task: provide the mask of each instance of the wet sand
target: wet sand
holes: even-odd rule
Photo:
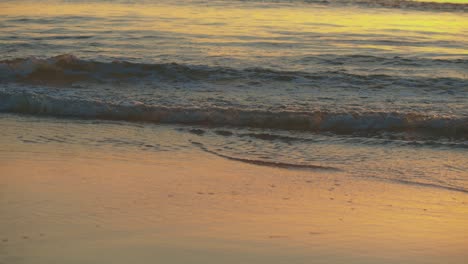
[[[27,263],[312,263],[464,263],[468,255],[468,195],[460,192],[352,178],[344,172],[271,168],[229,160],[196,149],[168,152],[117,151],[111,148],[96,148],[77,145],[66,145],[59,148],[53,145],[25,144],[11,142],[2,142],[0,158],[1,175],[0,180],[0,264]]]

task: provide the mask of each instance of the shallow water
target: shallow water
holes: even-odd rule
[[[314,172],[344,173],[352,179],[366,179],[370,181],[382,181],[396,184],[411,185],[427,188],[443,189],[463,193],[468,193],[466,145],[461,146],[449,141],[445,142],[421,141],[399,139],[367,138],[356,136],[283,131],[249,128],[188,126],[174,125],[158,125],[143,123],[99,121],[76,119],[69,120],[64,119],[37,118],[12,115],[3,115],[0,120],[4,128],[1,134],[5,145],[9,142],[40,149],[54,147],[65,150],[69,146],[81,146],[85,148],[96,148],[113,149],[124,157],[126,151],[157,152],[170,152],[178,151],[187,152],[200,151],[232,161],[266,167],[290,170],[302,170]],[[8,159],[9,153],[4,149],[3,158]],[[32,129],[25,129],[29,123]],[[14,151],[14,147],[10,147],[8,151]]]
[[[3,1],[0,5],[0,112],[94,120],[104,126],[107,120],[175,125],[194,139],[181,143],[184,148],[200,149],[230,159],[264,165],[273,165],[294,168],[328,167],[348,172],[353,176],[467,192],[468,88],[468,40],[466,4],[389,1],[232,1],[67,1]],[[98,142],[132,148],[142,148],[153,139],[150,134],[142,138],[123,131],[120,138],[87,135],[90,142]],[[57,139],[30,134],[18,139],[31,143],[51,144],[55,140],[69,142],[73,138],[62,135]],[[16,117],[4,116],[1,121],[9,120]],[[89,144],[81,139],[78,144]]]

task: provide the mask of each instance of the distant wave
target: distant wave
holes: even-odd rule
[[[464,12],[468,11],[468,4],[461,3],[435,2],[429,1],[424,1],[398,0],[325,0],[328,2],[334,4],[352,4],[369,7],[399,8],[402,9],[413,9],[433,11],[447,11]],[[315,2],[315,0],[305,0],[309,2]]]
[[[142,63],[132,63],[124,61],[102,62],[83,60],[69,54],[66,54],[44,59],[34,57],[0,61],[0,82],[19,82],[43,85],[68,85],[81,82],[138,82],[144,80],[175,82],[204,81],[204,82],[217,81],[253,80],[283,82],[297,82],[321,85],[340,85],[347,84],[359,86],[360,88],[373,87],[378,83],[379,87],[392,86],[406,87],[412,89],[420,87],[435,89],[465,89],[468,85],[468,79],[459,78],[439,77],[430,78],[426,77],[407,77],[378,74],[361,75],[349,73],[342,71],[305,72],[297,71],[285,71],[263,68],[253,68],[239,69],[215,66],[197,65],[189,65],[173,63],[146,64]],[[338,64],[349,63],[363,63],[363,60],[372,61],[386,65],[391,63],[420,65],[430,63],[425,58],[422,62],[417,59],[412,60],[399,57],[389,58],[382,58],[371,56],[349,55],[342,57],[337,57],[325,60],[324,56],[313,57],[320,63]],[[460,59],[453,60],[433,60],[433,63],[439,63],[464,64],[468,66],[468,60]],[[302,60],[312,60],[311,56]]]
[[[468,4],[462,3],[441,2],[437,2],[429,0],[425,1],[397,0],[239,0],[245,2],[259,2],[282,3],[291,3],[298,2],[315,4],[332,5],[351,5],[367,7],[391,8],[408,9],[412,9],[434,11],[457,12],[464,12],[468,11]]]
[[[281,162],[269,161],[241,158],[229,156],[210,150],[201,143],[192,141],[191,143],[196,146],[197,146],[202,150],[208,153],[230,160],[251,164],[261,166],[273,167],[287,169],[298,169],[321,170],[332,170],[339,171],[339,169],[333,167],[323,166],[308,164],[297,164]]]
[[[440,59],[418,58],[409,58],[397,56],[389,57],[384,57],[369,55],[354,54],[348,55],[339,55],[339,56],[332,54],[322,54],[314,56],[306,57],[301,58],[296,61],[297,63],[314,62],[321,64],[332,65],[359,64],[358,65],[370,63],[373,64],[379,64],[389,66],[413,66],[420,67],[418,66],[437,65],[443,66],[460,65],[464,65],[468,66],[468,59],[463,59],[459,58],[455,59]]]
[[[298,130],[315,132],[328,131],[338,134],[373,133],[378,132],[405,132],[416,134],[464,139],[468,139],[468,117],[435,116],[416,113],[390,112],[342,112],[320,111],[306,112],[284,111],[252,110],[235,108],[171,107],[145,104],[141,102],[113,103],[95,100],[87,100],[68,98],[59,98],[31,92],[0,92],[0,112],[21,113],[37,115],[48,115],[62,117],[71,117],[114,120],[139,121],[161,123],[190,124],[212,126],[224,126],[243,127],[266,128],[288,130]]]

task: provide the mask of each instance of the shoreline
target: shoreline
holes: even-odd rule
[[[145,152],[132,149],[123,151],[110,147],[96,147],[79,145],[27,144],[12,140],[5,136],[2,143],[0,166],[2,170],[0,208],[4,217],[0,218],[2,246],[0,252],[0,260],[7,263],[117,263],[161,261],[168,263],[306,263],[400,263],[462,263],[466,256],[467,237],[468,195],[458,192],[349,177],[345,172],[291,170],[258,166],[218,157],[197,149]],[[28,124],[20,124],[10,132]]]

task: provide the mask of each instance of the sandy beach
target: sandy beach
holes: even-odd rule
[[[468,196],[464,193],[440,189],[350,178],[345,172],[333,172],[317,170],[296,170],[265,167],[224,159],[197,149],[165,151],[124,150],[115,147],[62,143],[42,144],[18,140],[26,133],[41,134],[41,129],[47,128],[46,134],[65,135],[73,129],[73,121],[61,121],[42,119],[34,122],[11,116],[1,121],[10,128],[2,131],[0,155],[1,178],[0,263],[146,263],[150,261],[158,263],[463,263],[467,256],[468,236]],[[82,133],[100,133],[99,126],[88,125]],[[180,140],[169,126],[168,131],[174,141]]]

